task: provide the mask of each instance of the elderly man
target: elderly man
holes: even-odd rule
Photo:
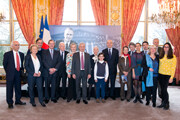
[[[60,86],[59,88],[61,80],[62,78],[62,87],[61,91],[62,89],[61,95],[63,99],[66,99],[66,82],[67,78],[66,67],[66,56],[68,53],[69,52],[65,51],[65,46],[64,42],[60,42],[59,45],[59,56],[60,54],[61,63],[58,73],[57,77],[56,90],[56,99],[59,99],[60,95]]]
[[[113,48],[113,42],[112,40],[108,40],[107,43],[107,48],[102,51],[104,53],[105,57],[105,61],[109,62],[108,63],[109,69],[109,77],[107,82],[106,83],[106,96],[105,98],[106,100],[109,96],[109,79],[111,84],[110,92],[110,96],[113,100],[117,99],[115,97],[114,89],[115,91],[115,82],[117,71],[117,67],[119,56],[119,51],[115,48]]]
[[[157,49],[157,54],[159,55],[163,49],[160,47],[159,46],[159,40],[160,39],[156,38],[153,40],[153,44],[157,47],[156,51]],[[161,94],[161,88],[159,82],[158,83],[158,94],[160,98],[162,97]]]
[[[20,45],[18,41],[13,41],[11,45],[12,49],[12,51],[6,52],[4,55],[3,64],[6,74],[6,83],[7,81],[6,88],[6,100],[8,104],[8,106],[11,110],[13,107],[13,85],[15,89],[15,105],[25,105],[26,103],[21,101],[21,86],[20,75],[22,71],[24,71],[23,65],[24,55],[22,52],[19,52]]]
[[[55,48],[58,48],[59,47],[59,43],[62,42],[64,42],[66,51],[70,51],[70,44],[73,43],[78,44],[76,42],[72,40],[74,34],[73,29],[68,27],[68,28],[65,29],[64,34],[64,39],[62,40],[57,40],[56,43]]]
[[[159,39],[157,38],[156,37],[153,41],[153,46],[154,44],[157,48],[157,54],[160,54],[161,50],[162,52],[162,47],[159,47]]]
[[[76,103],[79,104],[80,102],[81,89],[80,88],[81,80],[82,82],[82,95],[84,104],[88,104],[87,99],[86,101],[87,91],[87,78],[88,80],[91,76],[91,69],[90,56],[89,54],[85,52],[85,43],[80,43],[79,45],[79,49],[80,51],[76,53],[75,52],[73,56],[72,67],[72,75],[73,77],[76,81],[76,89],[77,99]]]
[[[136,46],[132,41],[129,45],[130,51],[128,53],[131,57],[132,55],[136,50],[135,49]]]
[[[88,100],[90,100],[92,88],[93,84],[94,86],[94,95],[96,92],[96,88],[95,83],[96,85],[94,78],[94,68],[95,64],[98,60],[98,55],[99,49],[96,45],[93,49],[93,53],[95,53],[90,56],[91,68],[91,77],[88,82],[89,84],[88,96]]]

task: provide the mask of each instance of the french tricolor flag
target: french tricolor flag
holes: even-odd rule
[[[47,15],[46,14],[45,20],[45,24],[44,26],[43,19],[43,15],[41,18],[40,32],[40,33],[39,37],[43,40],[43,44],[42,48],[44,49],[48,49],[49,48],[48,43],[48,42],[51,38],[51,37],[50,33],[47,19]]]

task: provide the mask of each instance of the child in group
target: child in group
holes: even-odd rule
[[[104,100],[105,94],[105,86],[108,79],[109,73],[108,63],[104,61],[104,57],[105,58],[103,53],[99,53],[98,58],[99,59],[97,63],[95,64],[94,71],[94,77],[96,84],[96,102],[99,103],[100,103],[100,88],[101,90],[101,97],[102,103],[105,103],[105,98]]]

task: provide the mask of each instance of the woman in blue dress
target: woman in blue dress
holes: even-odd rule
[[[132,102],[136,103],[138,101],[141,103],[143,103],[141,99],[140,100],[141,90],[142,84],[141,86],[142,80],[142,73],[143,69],[142,66],[142,62],[144,54],[145,53],[141,52],[141,45],[140,43],[136,43],[136,51],[137,52],[133,53],[132,58],[132,76],[134,80],[134,84],[135,100]]]

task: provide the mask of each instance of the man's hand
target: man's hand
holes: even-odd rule
[[[72,75],[68,74],[68,78],[72,77],[70,76]]]
[[[91,77],[90,73],[89,75],[88,73],[88,79],[92,78]]]
[[[76,79],[76,75],[74,74],[71,76],[75,79]]]
[[[148,69],[152,72],[155,71],[151,68]]]

